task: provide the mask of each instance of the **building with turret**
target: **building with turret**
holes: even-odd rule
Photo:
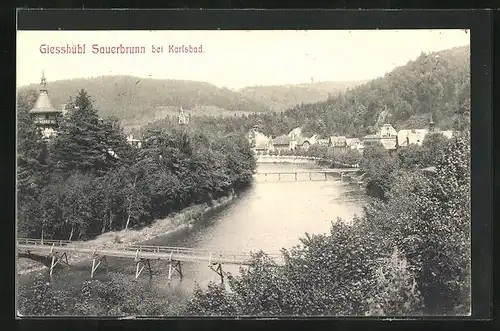
[[[46,79],[42,71],[42,76],[40,86],[40,90],[39,95],[35,104],[34,108],[28,112],[33,116],[35,124],[40,130],[44,139],[49,139],[56,135],[59,124],[60,119],[63,114],[63,110],[54,108],[49,97],[47,87]]]

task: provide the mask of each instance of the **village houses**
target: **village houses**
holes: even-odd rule
[[[361,153],[366,146],[376,145],[380,145],[390,152],[400,147],[411,145],[422,145],[425,138],[430,132],[440,133],[450,139],[454,133],[452,130],[442,131],[435,128],[431,117],[429,123],[428,128],[414,129],[402,129],[398,131],[390,124],[386,123],[379,128],[376,134],[367,135],[362,138],[341,136],[331,136],[327,139],[318,137],[318,135],[314,135],[308,138],[303,136],[302,129],[298,127],[292,130],[287,134],[281,135],[275,138],[268,137],[261,133],[255,128],[251,130],[251,141],[257,154],[267,154],[272,151],[281,152],[295,150],[299,148],[303,150],[308,150],[312,145],[317,144],[323,146],[328,146],[330,152],[334,154],[338,152],[344,152],[348,150],[356,150]]]

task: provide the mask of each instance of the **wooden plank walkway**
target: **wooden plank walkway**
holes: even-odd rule
[[[116,244],[105,246],[96,246],[80,242],[68,241],[46,240],[23,238],[17,239],[17,251],[21,253],[45,254],[58,253],[87,253],[92,255],[134,259],[161,260],[187,262],[204,262],[210,265],[221,264],[244,265],[250,265],[251,253],[224,251],[215,251],[178,247]],[[267,254],[277,262],[277,264],[281,264],[281,254]]]

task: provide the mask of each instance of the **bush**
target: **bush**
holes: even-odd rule
[[[414,311],[419,302],[419,293],[414,289],[412,273],[398,255],[391,255],[373,234],[361,232],[361,228],[340,223],[333,225],[329,235],[307,235],[302,240],[302,245],[283,251],[285,265],[281,267],[273,266],[273,261],[262,252],[254,256],[251,266],[241,271],[241,275],[233,278],[230,282],[230,292],[223,289],[210,287],[206,292],[197,290],[189,305],[191,314],[222,314],[221,307],[232,314],[256,315],[260,316],[273,315],[334,315],[338,316],[378,314],[382,311],[403,314]],[[392,278],[388,281],[380,277],[381,274]]]

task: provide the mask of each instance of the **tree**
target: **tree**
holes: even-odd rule
[[[373,146],[367,146],[363,152],[363,157],[360,163],[360,169],[365,173],[367,194],[372,197],[384,200],[386,199],[386,194],[390,189],[394,174],[392,170],[398,168],[398,160],[390,155],[387,150],[380,145]]]
[[[422,167],[434,166],[439,159],[442,158],[444,153],[446,149],[446,146],[449,142],[448,138],[446,138],[443,134],[439,133],[429,133],[425,138],[422,144],[422,158],[421,163]]]
[[[91,202],[92,194],[95,193],[93,182],[93,177],[79,173],[74,173],[64,181],[60,183],[63,193],[59,205],[62,210],[61,212],[62,224],[65,228],[70,227],[67,240],[72,240],[76,230],[78,230],[79,236],[84,233],[86,229],[90,226],[93,219],[93,207],[97,207]]]
[[[117,166],[122,158],[126,160],[128,155],[119,155],[117,151],[126,151],[126,144],[125,139],[115,121],[104,121],[100,119],[97,110],[93,107],[93,103],[86,91],[81,90],[75,100],[74,104],[70,105],[68,114],[61,124],[60,131],[54,142],[54,160],[58,169],[65,173],[77,170],[84,172],[89,172],[101,176],[107,171]]]
[[[42,141],[40,132],[37,128],[29,111],[33,106],[36,100],[36,91],[28,91],[28,94],[19,94],[17,106],[17,186],[19,203],[23,204],[23,199],[32,199],[37,193],[46,180],[47,162],[48,164],[46,146]]]
[[[419,172],[399,172],[388,195],[385,203],[372,203],[367,206],[363,223],[368,231],[375,231],[385,241],[397,246],[408,261],[416,275],[418,287],[421,292],[426,314],[465,314],[469,312],[470,294],[470,134],[465,132],[451,140],[444,148],[441,156],[435,161],[436,173],[426,175]]]
[[[428,163],[425,158],[423,148],[418,145],[412,144],[407,146],[401,147],[397,151],[397,155],[401,168],[408,169],[415,169],[424,167]]]

